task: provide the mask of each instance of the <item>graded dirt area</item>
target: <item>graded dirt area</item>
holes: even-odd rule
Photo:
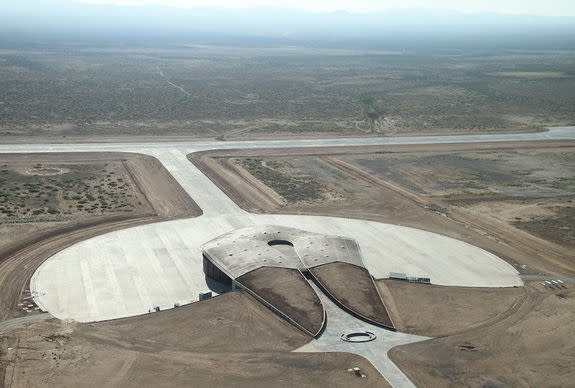
[[[393,184],[435,200],[459,207],[460,211],[467,212],[478,218],[484,217],[497,218],[519,229],[559,245],[573,246],[571,225],[575,222],[573,203],[575,195],[575,145],[564,142],[560,145],[537,148],[522,147],[493,149],[474,149],[460,150],[393,153],[380,153],[361,156],[341,157],[342,161],[349,163]],[[501,219],[502,209],[508,219]],[[511,212],[511,202],[515,203]]]
[[[3,181],[3,209],[8,209],[0,219],[0,290],[0,321],[27,314],[24,308],[32,302],[27,288],[30,277],[39,265],[49,256],[81,240],[113,230],[163,220],[200,215],[201,211],[187,194],[156,158],[143,155],[124,153],[48,153],[44,154],[0,154],[0,165],[3,171],[0,176]],[[29,173],[47,168],[60,171],[57,175],[35,175]],[[21,217],[24,211],[29,216]]]
[[[575,147],[573,141],[558,142],[505,143],[354,147],[257,150],[224,150],[192,154],[188,157],[225,192],[244,209],[254,212],[326,215],[366,219],[409,226],[442,234],[471,243],[498,255],[526,274],[555,273],[575,274],[570,247],[553,238],[528,233],[529,227],[517,223],[534,221],[530,219],[507,221],[497,220],[497,210],[477,212],[468,206],[479,203],[488,205],[518,199],[561,202],[563,210],[569,211],[575,190],[572,178],[572,157]],[[557,217],[552,215],[547,224],[555,224],[557,232],[553,236],[569,234],[572,228],[569,213],[562,213]],[[441,169],[447,165],[452,166],[448,176],[453,187],[449,198],[445,198],[445,189],[438,194],[428,189],[443,183]],[[412,174],[386,173],[388,164],[394,164],[405,171],[420,171]],[[492,165],[503,172],[487,173]],[[417,181],[419,186],[429,190],[416,190],[413,182]],[[548,172],[549,178],[538,177]]]
[[[6,367],[5,385],[13,387],[40,386],[60,387],[81,385],[94,387],[181,386],[205,387],[226,386],[248,387],[283,386],[329,387],[333,386],[384,387],[389,386],[368,361],[358,356],[344,353],[287,353],[309,341],[309,337],[282,320],[246,293],[238,291],[219,296],[211,300],[148,315],[91,324],[79,324],[56,321],[50,321],[9,330],[2,344],[2,362]],[[347,370],[359,366],[367,378],[357,377]]]
[[[487,216],[495,220],[511,225],[532,235],[568,248],[575,247],[575,234],[574,230],[575,210],[575,196],[545,198],[543,197],[531,198],[525,197],[518,199],[490,201],[478,201],[462,202],[461,207],[471,214]]]
[[[320,299],[299,270],[295,269],[274,267],[261,267],[237,278],[238,282],[246,287],[315,336],[322,328],[324,319],[324,311]]]
[[[390,298],[386,298],[395,306],[393,318],[398,331],[427,336],[445,336],[495,322],[500,319],[511,310],[515,304],[523,302],[526,297],[526,292],[524,288],[479,288],[442,286],[411,283],[405,281],[385,279],[377,281],[377,286],[382,290],[382,294],[389,293]]]
[[[571,386],[575,378],[575,345],[573,341],[575,334],[575,322],[572,317],[575,306],[575,290],[568,289],[549,292],[528,292],[527,298],[502,319],[459,334],[439,338],[421,343],[402,346],[392,349],[389,353],[390,357],[416,385],[440,387],[455,386],[543,386],[564,387]]]
[[[311,268],[310,271],[313,275],[332,297],[345,307],[361,317],[392,329],[394,325],[385,307],[370,275],[366,269],[352,264],[340,262],[334,262]]]

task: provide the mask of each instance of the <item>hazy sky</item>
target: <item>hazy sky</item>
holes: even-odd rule
[[[243,8],[268,6],[301,9],[316,12],[322,12],[345,11],[359,13],[382,11],[395,8],[433,8],[475,13],[479,12],[484,13],[523,14],[550,16],[575,16],[575,0],[545,0],[541,1],[527,0],[72,0],[76,2],[99,4],[129,5],[133,6],[142,5],[160,5],[184,8],[203,7],[216,8]]]
[[[389,41],[412,36],[412,41],[443,38],[453,40],[465,36],[490,36],[494,43],[500,44],[496,36],[520,34],[524,40],[532,40],[536,29],[538,36],[561,33],[568,33],[569,48],[575,44],[575,0],[439,0],[0,0],[0,42],[8,36],[4,31],[22,35],[38,33],[41,38],[50,34],[73,38],[78,34],[115,37],[128,36],[143,40],[148,38],[193,39],[201,40],[203,36],[272,38],[299,40],[325,39],[329,40],[367,38]]]

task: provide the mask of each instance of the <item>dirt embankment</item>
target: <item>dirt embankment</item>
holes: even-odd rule
[[[124,178],[130,181],[136,190],[137,205],[134,212],[80,218],[74,219],[74,213],[67,220],[47,222],[37,222],[2,225],[3,243],[0,249],[0,287],[3,291],[0,295],[0,321],[26,314],[17,304],[23,298],[31,276],[39,265],[50,256],[65,248],[85,239],[114,230],[154,222],[182,217],[193,217],[202,213],[199,208],[157,159],[143,155],[119,153],[66,153],[64,154],[5,154],[1,156],[3,161],[27,164],[32,160],[36,163],[85,163],[118,162],[125,166],[126,174]],[[160,190],[159,195],[156,186]]]
[[[324,321],[324,310],[320,300],[314,290],[300,272],[296,269],[273,267],[261,267],[239,277],[237,281],[266,301],[308,331],[314,336],[322,329]]]
[[[176,180],[157,159],[149,156],[138,155],[138,157],[129,159],[126,162],[130,174],[133,180],[138,183],[138,187],[149,201],[156,215],[163,218],[171,218],[192,217],[201,215],[202,211]]]
[[[244,292],[232,292],[207,301],[148,315],[91,324],[81,324],[53,321],[12,329],[7,334],[8,338],[4,341],[2,362],[7,365],[6,384],[13,387],[38,386],[60,387],[81,385],[93,387],[182,386],[206,387],[221,386],[253,387],[284,386],[329,387],[333,386],[386,387],[387,383],[367,360],[355,355],[340,353],[289,353],[307,342],[310,338],[278,317]],[[347,370],[358,366],[368,378],[358,378]]]
[[[334,262],[311,268],[310,271],[322,286],[340,303],[346,308],[365,319],[390,328],[395,327],[385,307],[370,275],[366,269],[352,264],[340,262]]]

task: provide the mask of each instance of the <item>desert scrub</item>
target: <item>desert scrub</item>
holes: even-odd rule
[[[132,202],[133,186],[123,180],[114,170],[118,166],[113,163],[100,163],[93,165],[84,164],[72,165],[66,165],[64,170],[56,166],[45,166],[41,164],[36,164],[27,169],[20,168],[12,169],[5,168],[5,172],[0,175],[0,222],[17,220],[39,221],[39,216],[49,214],[57,217],[73,213],[79,217],[94,215],[101,215],[118,212],[132,211],[134,206]],[[47,176],[37,172],[50,172]]]
[[[263,183],[274,190],[288,202],[293,203],[301,201],[310,201],[322,198],[324,187],[316,180],[312,177],[308,176],[293,175],[281,170],[283,170],[290,165],[286,162],[282,163],[275,161],[271,161],[264,164],[262,159],[254,159],[248,158],[240,161],[241,166],[251,173],[255,177]]]

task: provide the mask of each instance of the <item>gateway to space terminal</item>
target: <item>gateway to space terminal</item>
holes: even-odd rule
[[[353,315],[370,323],[394,330],[394,326],[371,275],[365,267],[359,246],[355,240],[346,237],[325,235],[282,226],[264,225],[235,230],[210,241],[202,246],[205,275],[214,280],[245,290],[273,311],[301,330],[312,336],[320,335],[325,323],[325,310],[315,290],[320,289],[341,307]]]

